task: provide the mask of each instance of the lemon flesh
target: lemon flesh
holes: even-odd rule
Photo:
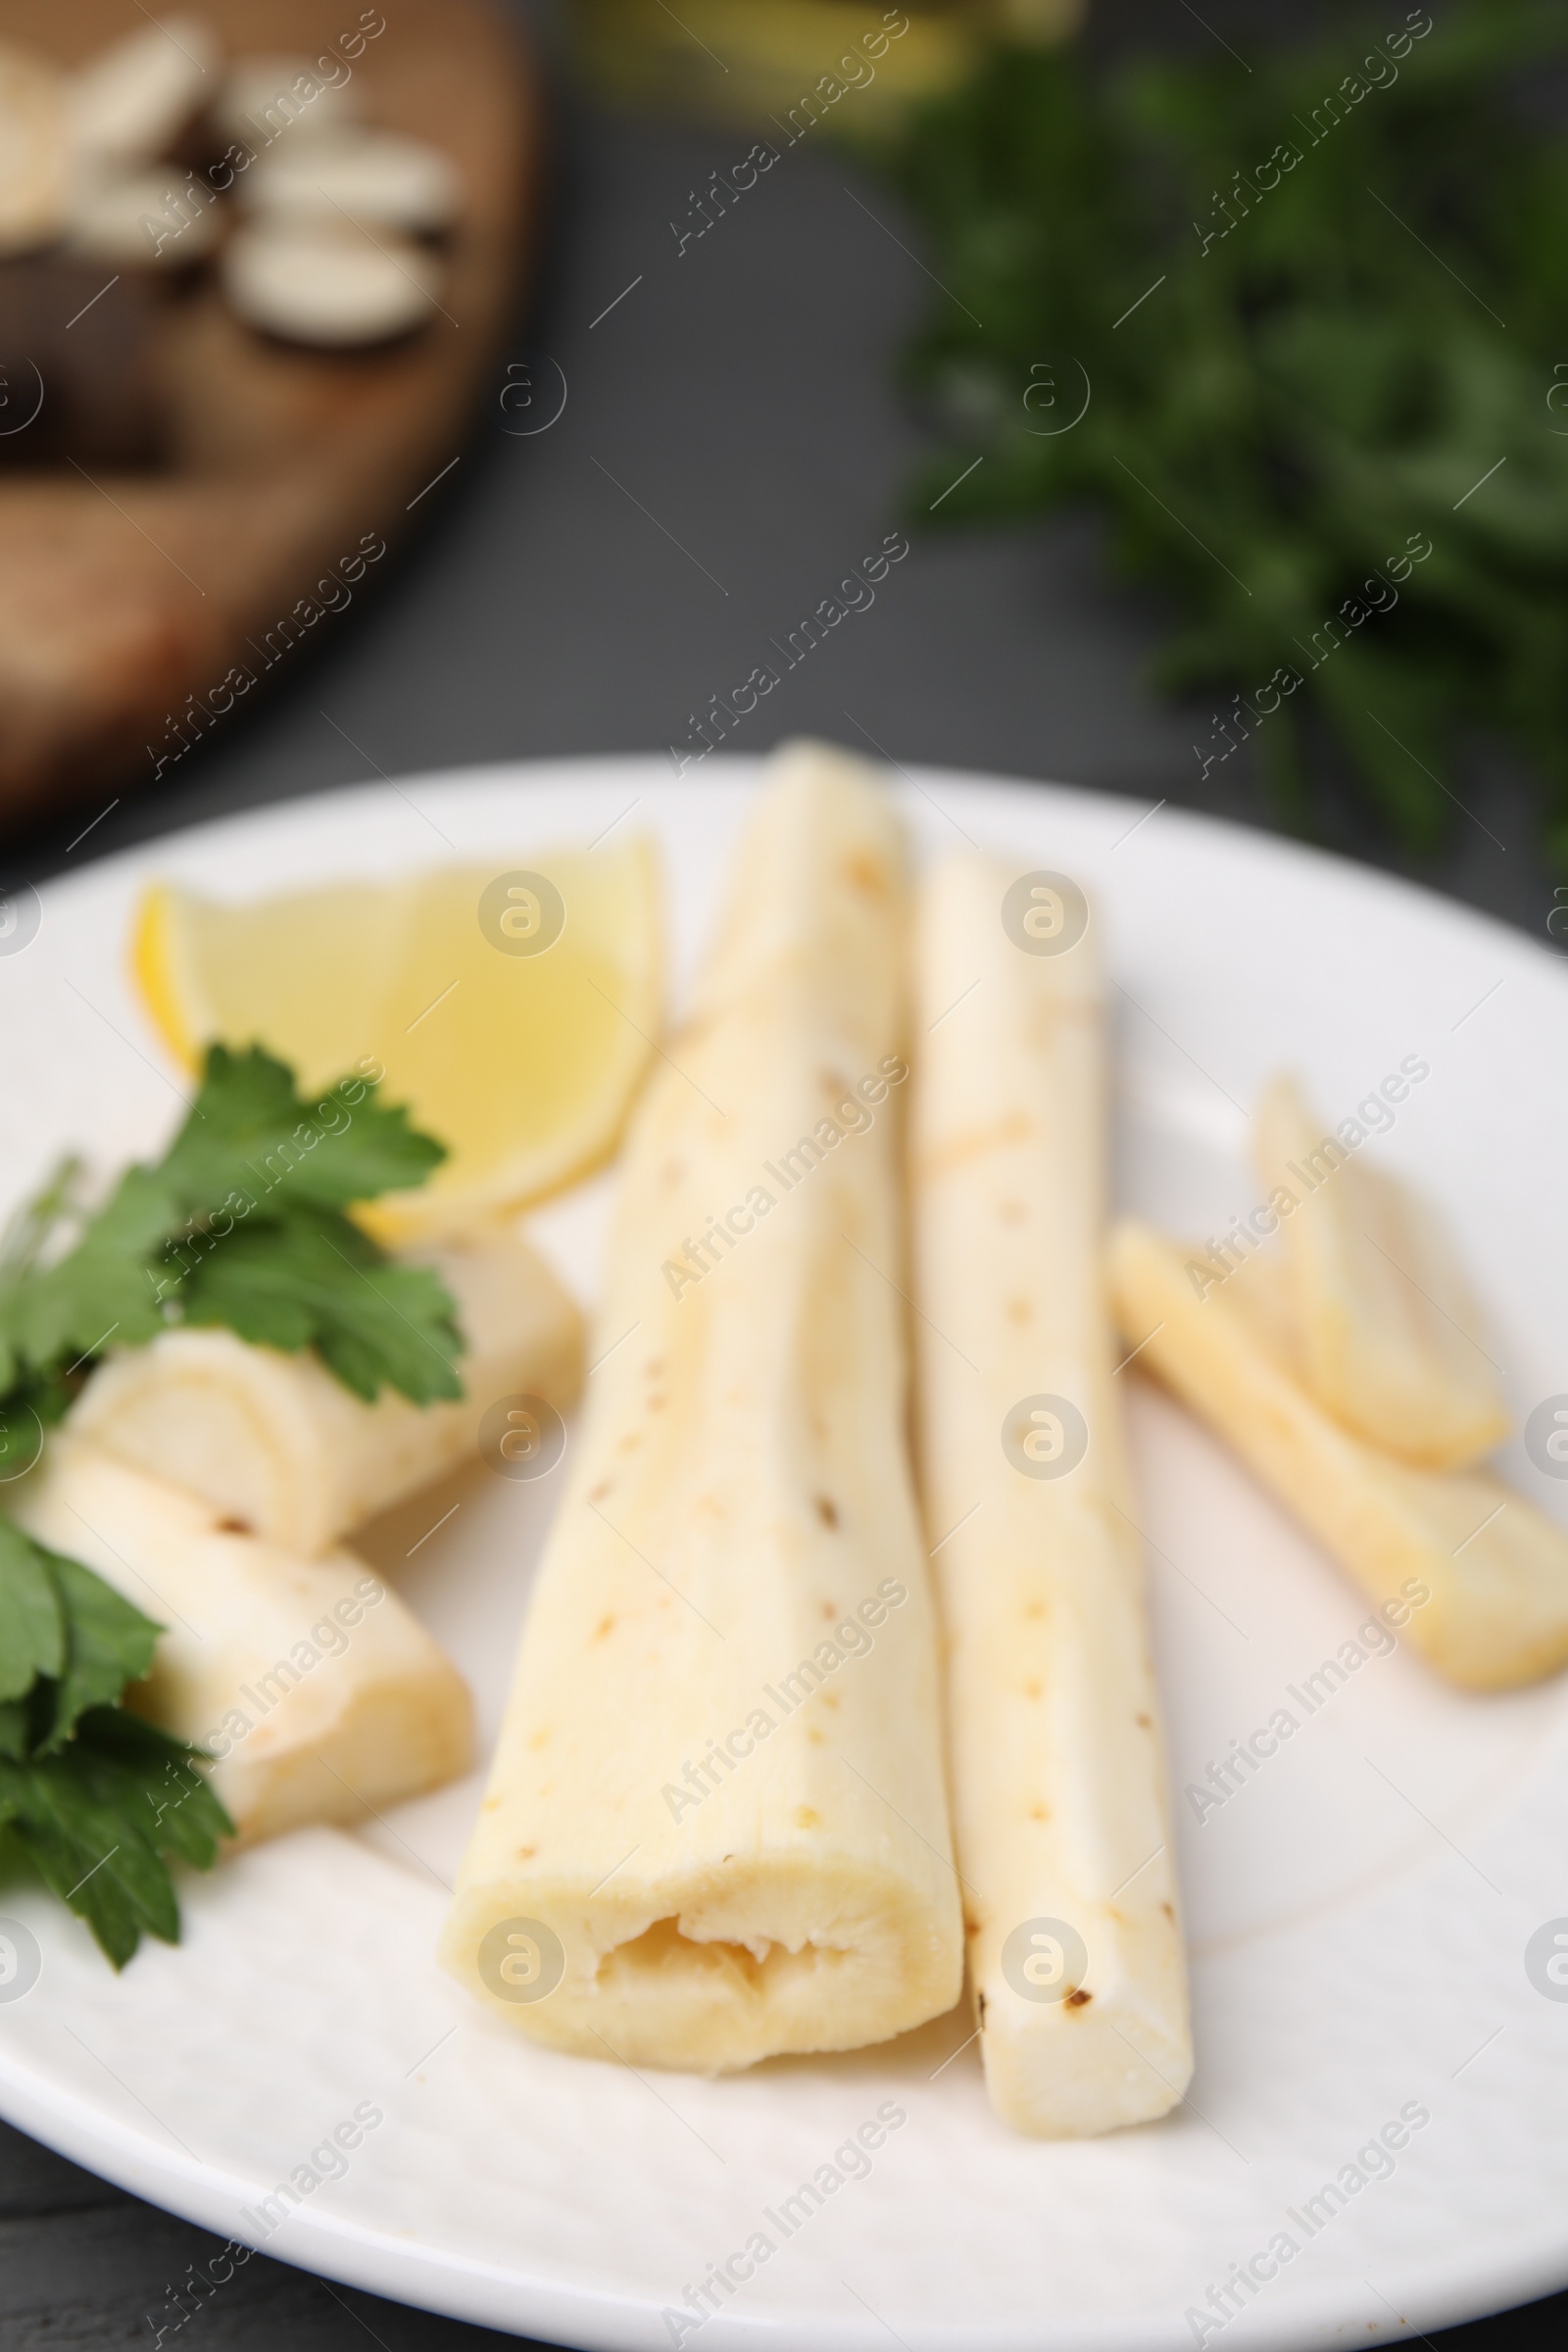
[[[635,840],[621,847],[438,869],[386,885],[343,885],[235,906],[205,900],[171,884],[155,885],[142,899],[131,946],[132,975],[155,1025],[174,1055],[194,1070],[209,1044],[260,1045],[291,1065],[308,1093],[354,1071],[384,1069],[383,1100],[409,1104],[414,1123],[446,1144],[450,1155],[424,1187],[370,1202],[358,1213],[378,1238],[395,1245],[460,1232],[480,1216],[531,1203],[585,1172],[612,1151],[660,1025],[662,990],[657,869],[651,846]]]

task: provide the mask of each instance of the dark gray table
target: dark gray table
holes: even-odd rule
[[[739,682],[896,522],[919,430],[889,392],[891,358],[931,295],[890,198],[829,151],[803,143],[711,233],[679,255],[668,221],[687,218],[692,190],[746,150],[733,135],[612,124],[568,104],[563,122],[554,246],[544,292],[507,356],[531,363],[540,393],[564,369],[568,399],[559,422],[528,438],[508,431],[528,416],[494,397],[455,469],[422,504],[419,537],[382,586],[292,654],[269,703],[230,719],[156,786],[128,792],[79,840],[93,808],[15,847],[11,867],[38,878],[204,817],[361,779],[494,759],[669,747],[689,740],[692,715]],[[730,739],[743,752],[806,730],[893,756],[1062,780],[1268,822],[1240,757],[1200,792],[1193,741],[1206,739],[1206,714],[1156,703],[1139,682],[1159,628],[1157,609],[1107,584],[1089,520],[1001,536],[919,537],[868,610],[839,626]],[[153,2341],[187,2269],[219,2250],[205,2233],[142,2206],[0,2127],[0,2352],[95,2352]],[[370,2338],[392,2351],[513,2341],[336,2288],[258,2257],[179,2332],[191,2352],[289,2343],[342,2352]],[[1481,751],[1472,760],[1449,848],[1420,878],[1545,937],[1552,897],[1522,778],[1504,758]],[[1202,41],[1207,35],[1175,0],[1102,0],[1106,37]],[[1568,2298],[1443,2335],[1444,2345],[1516,2351],[1568,2320]],[[1243,46],[1270,11],[1211,0],[1203,15]],[[1350,853],[1396,863],[1343,813],[1331,837]]]

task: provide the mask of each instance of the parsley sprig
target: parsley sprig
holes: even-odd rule
[[[318,1100],[300,1096],[288,1068],[256,1047],[237,1053],[215,1045],[189,1114],[161,1162],[129,1167],[95,1213],[81,1208],[79,1168],[68,1161],[14,1222],[0,1253],[0,1423],[14,1444],[29,1409],[45,1425],[61,1417],[95,1359],[109,1348],[143,1344],[171,1325],[225,1326],[246,1340],[292,1351],[312,1347],[343,1385],[368,1401],[387,1386],[419,1404],[463,1395],[455,1364],[463,1346],[450,1297],[432,1270],[394,1263],[346,1212],[355,1202],[422,1183],[445,1155],[444,1147],[410,1126],[406,1108],[382,1104],[372,1083],[351,1076]]]
[[[1430,850],[1454,817],[1452,756],[1467,726],[1507,735],[1546,784],[1549,847],[1568,865],[1568,155],[1542,83],[1568,55],[1568,11],[1534,0],[1448,0],[1425,9],[1342,10],[1312,41],[1248,59],[1146,60],[1100,72],[1074,52],[999,51],[966,88],[916,111],[890,163],[929,234],[928,260],[943,289],[908,365],[913,383],[935,403],[955,445],[929,467],[912,503],[940,524],[1092,503],[1109,517],[1118,568],[1170,591],[1174,625],[1155,682],[1240,698],[1196,750],[1211,761],[1249,733],[1285,813],[1311,828],[1306,753],[1327,726],[1378,818],[1413,850]]]
[[[147,1675],[161,1629],[86,1567],[38,1544],[0,1518],[0,1817],[55,1893],[85,1923],[117,1969],[133,1956],[143,1932],[177,1941],[180,1916],[169,1866],[172,1857],[208,1869],[233,1825],[199,1769],[200,1753],[129,1712],[122,1702],[125,1688]]]
[[[352,1075],[318,1099],[300,1096],[289,1069],[257,1047],[236,1053],[215,1045],[187,1118],[159,1163],[128,1167],[96,1211],[83,1205],[81,1165],[67,1159],[0,1239],[0,1457],[9,1475],[25,1466],[30,1415],[45,1426],[64,1414],[92,1365],[109,1348],[142,1345],[172,1325],[224,1326],[250,1341],[294,1352],[312,1347],[341,1383],[368,1401],[388,1387],[420,1404],[463,1395],[455,1364],[463,1347],[452,1298],[431,1270],[393,1263],[347,1212],[357,1202],[422,1183],[446,1154],[441,1144],[410,1127],[406,1108],[382,1104],[371,1081]],[[144,1932],[174,1941],[180,1929],[171,1859],[208,1868],[232,1824],[199,1768],[208,1758],[126,1709],[125,1690],[148,1675],[161,1629],[84,1565],[44,1547],[0,1516],[0,1820],[119,1968],[133,1954]]]

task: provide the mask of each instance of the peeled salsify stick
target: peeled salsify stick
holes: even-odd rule
[[[1498,1480],[1485,1473],[1421,1469],[1374,1448],[1339,1424],[1310,1394],[1295,1360],[1298,1338],[1288,1304],[1256,1280],[1266,1261],[1251,1259],[1200,1297],[1188,1253],[1146,1226],[1127,1220],[1113,1234],[1110,1262],[1113,1297],[1127,1347],[1220,1434],[1375,1600],[1408,1611],[1407,1637],[1434,1666],[1459,1685],[1477,1689],[1507,1688],[1550,1674],[1568,1661],[1568,1536]]]
[[[1483,1346],[1482,1314],[1449,1236],[1433,1207],[1399,1180],[1351,1159],[1344,1143],[1315,1124],[1294,1081],[1282,1076],[1269,1088],[1258,1108],[1254,1141],[1258,1172],[1279,1210],[1304,1376],[1323,1406],[1370,1444],[1433,1468],[1463,1468],[1504,1441],[1510,1428],[1500,1377]],[[1223,1280],[1220,1267],[1203,1268]]]
[[[479,1230],[469,1241],[416,1254],[438,1271],[455,1299],[467,1347],[457,1367],[466,1389],[462,1400],[419,1406],[386,1389],[372,1404],[354,1396],[310,1351],[289,1353],[245,1343],[226,1330],[176,1330],[116,1357],[94,1375],[69,1419],[71,1429],[121,1459],[194,1493],[240,1526],[308,1558],[321,1552],[346,1531],[443,1474],[473,1452],[483,1416],[498,1400],[529,1394],[564,1411],[575,1401],[581,1380],[582,1327],[578,1309],[546,1265],[520,1238],[500,1225]]]
[[[220,1758],[211,1779],[244,1845],[309,1823],[363,1824],[371,1812],[453,1779],[469,1768],[472,1711],[466,1685],[434,1641],[363,1560],[341,1548],[310,1561],[253,1538],[226,1531],[209,1505],[65,1434],[52,1439],[39,1468],[18,1489],[17,1519],[36,1539],[88,1566],[163,1627],[151,1675],[127,1691],[127,1704],[154,1724]]]
[[[715,953],[636,1115],[625,1151],[583,1433],[532,1599],[504,1728],[442,1951],[450,1970],[520,2028],[557,2046],[605,2058],[717,2073],[783,2052],[840,2049],[886,2038],[951,2008],[961,1986],[961,1935],[944,1788],[934,1628],[906,1453],[905,1347],[894,1143],[906,915],[899,826],[857,763],[804,746],[782,756],[744,841]]]
[[[1022,876],[987,856],[958,854],[940,864],[922,886],[917,928],[917,1054],[911,1137],[920,1476],[946,1642],[951,1785],[981,2047],[992,2103],[1015,2129],[1040,2136],[1082,2136],[1163,2115],[1183,2094],[1193,2064],[1162,1739],[1102,1267],[1106,1157],[1103,1016],[1099,943],[1081,893],[1061,875]]]

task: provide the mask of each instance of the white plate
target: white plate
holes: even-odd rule
[[[0,2107],[16,2124],[129,2188],[237,2240],[260,2234],[244,2217],[364,2101],[382,2113],[341,2178],[322,2182],[265,2240],[268,2252],[356,2285],[493,2326],[592,2347],[668,2346],[685,2290],[762,2230],[775,2250],[686,2344],[964,2352],[1375,2341],[1454,2321],[1568,2282],[1568,2003],[1543,1997],[1525,1974],[1526,1939],[1568,1907],[1568,1691],[1469,1698],[1444,1688],[1403,1650],[1370,1660],[1219,1813],[1177,1807],[1200,2060],[1190,2101],[1169,2122],[1086,2144],[1029,2144],[992,2118],[962,2012],[898,2043],[832,2060],[777,2062],[723,2082],[634,2073],[535,2050],[468,2002],[433,1966],[432,1947],[478,1784],[412,1804],[363,1835],[304,1833],[184,1884],[185,1943],[147,1947],[118,1980],[60,1907],[13,1888],[0,1905],[31,1926],[45,1956],[36,1987],[0,2009]],[[1491,1306],[1516,1413],[1568,1387],[1568,1252],[1563,1249],[1568,980],[1548,955],[1488,920],[1358,868],[1172,810],[929,771],[898,788],[922,846],[969,834],[1033,865],[1069,869],[1099,895],[1119,991],[1119,1188],[1123,1202],[1202,1234],[1250,1204],[1242,1109],[1281,1062],[1296,1064],[1336,1123],[1409,1054],[1431,1067],[1368,1155],[1425,1176],[1458,1221]],[[90,1139],[106,1164],[158,1147],[178,1105],[122,969],[128,911],[139,885],[162,874],[227,896],[591,839],[619,816],[664,841],[682,973],[702,943],[756,771],[739,760],[679,783],[656,760],[601,760],[473,772],[326,796],[195,829],[46,886],[38,937],[0,963],[2,1192],[18,1196],[66,1145]],[[1132,1392],[1156,1642],[1179,1793],[1366,1619],[1353,1592],[1206,1437],[1161,1396]],[[479,1471],[373,1530],[368,1545],[468,1671],[492,1734],[550,1494]],[[788,2240],[764,2218],[889,2099],[906,2115],[874,2160]],[[538,1217],[535,1230],[586,1297],[593,1293],[604,1181]],[[1431,2119],[1313,2234],[1292,2217],[1406,2108]],[[1187,2316],[1284,2230],[1298,2248],[1221,2328]],[[1568,1496],[1515,1450],[1508,1470],[1549,1511]],[[408,1558],[453,1499],[463,1509]]]

